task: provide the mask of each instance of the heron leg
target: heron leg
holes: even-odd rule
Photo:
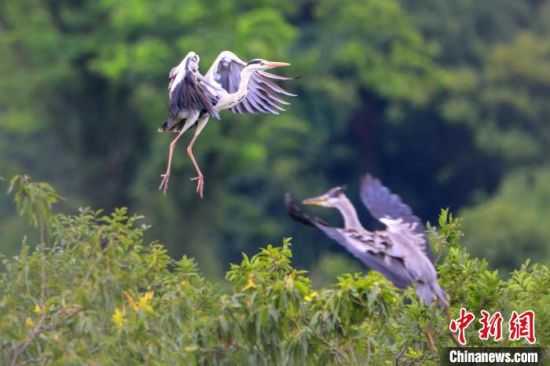
[[[192,138],[187,148],[187,152],[194,166],[197,173],[197,177],[191,178],[191,180],[197,180],[197,185],[196,191],[201,198],[203,198],[204,178],[199,166],[194,156],[193,151],[193,146],[198,136],[206,125],[210,115],[206,115],[198,120],[196,129]]]
[[[163,178],[159,187],[159,190],[163,190],[163,193],[166,194],[168,187],[173,157],[173,153],[176,145],[178,141],[181,137],[197,120],[199,116],[198,111],[188,116],[184,125],[181,130],[175,138],[171,142],[169,150],[169,154],[166,172],[160,176]]]

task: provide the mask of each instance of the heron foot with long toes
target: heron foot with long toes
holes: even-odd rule
[[[159,187],[159,190],[162,190],[164,194],[166,194],[168,187],[169,180],[170,176],[170,173],[166,172],[168,173],[162,174],[161,175],[162,179],[161,183]]]
[[[197,181],[197,186],[196,191],[199,195],[201,199],[203,198],[204,180],[204,178],[202,174],[201,174],[196,177],[189,179],[192,181]]]

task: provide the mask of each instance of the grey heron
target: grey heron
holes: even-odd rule
[[[443,308],[449,306],[446,294],[438,283],[433,256],[427,240],[422,222],[413,213],[411,209],[377,179],[367,174],[361,181],[360,192],[361,199],[373,217],[386,226],[385,230],[368,231],[361,224],[354,206],[346,196],[342,187],[335,187],[320,196],[304,200],[302,204],[336,208],[344,218],[344,228],[332,227],[323,220],[305,213],[293,200],[289,192],[285,196],[285,204],[287,212],[292,218],[306,225],[314,226],[341,245],[371,269],[379,272],[399,288],[405,288],[411,285],[415,286],[417,295],[429,306],[435,297]]]
[[[159,132],[173,132],[178,134],[170,144],[167,168],[159,188],[166,194],[168,187],[174,149],[178,141],[185,132],[192,127],[197,126],[187,148],[187,152],[195,168],[197,176],[191,179],[197,181],[197,192],[202,199],[203,193],[204,177],[193,154],[193,146],[198,136],[206,125],[210,117],[219,119],[219,111],[228,109],[235,113],[269,113],[276,114],[284,110],[283,106],[288,104],[281,95],[294,96],[275,83],[272,79],[281,80],[290,80],[288,78],[270,73],[264,70],[279,67],[288,66],[288,63],[268,61],[261,59],[254,59],[247,63],[230,51],[223,51],[216,59],[204,77],[199,70],[200,56],[194,52],[189,52],[178,65],[170,71],[168,91],[169,97],[169,118],[160,125]]]

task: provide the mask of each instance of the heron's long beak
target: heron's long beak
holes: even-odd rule
[[[326,201],[323,195],[318,197],[316,197],[303,200],[302,203],[305,205],[315,205],[320,206]]]
[[[290,63],[282,62],[274,62],[270,61],[265,64],[270,68],[285,67],[290,65]]]

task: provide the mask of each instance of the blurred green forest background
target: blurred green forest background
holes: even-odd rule
[[[494,268],[511,271],[527,258],[550,263],[550,30],[550,0],[422,0],[323,0],[319,1],[229,0],[220,2],[193,0],[2,0],[0,6],[0,177],[26,172],[36,180],[50,181],[67,200],[63,209],[71,212],[80,205],[109,211],[122,205],[145,215],[153,228],[146,234],[165,243],[176,258],[184,253],[197,258],[201,269],[211,278],[221,278],[231,263],[240,260],[240,252],[255,253],[260,246],[291,235],[298,244],[293,249],[298,265],[313,270],[313,277],[321,281],[356,264],[321,234],[295,224],[286,217],[282,205],[282,194],[288,190],[300,199],[321,193],[333,185],[350,183],[349,195],[359,203],[356,191],[359,176],[369,170],[403,198],[423,220],[433,222],[443,206],[464,217],[465,241],[473,255],[486,257]],[[285,75],[299,78],[285,86],[297,94],[287,112],[277,116],[237,116],[225,111],[221,121],[210,121],[194,149],[206,177],[204,200],[195,195],[194,171],[182,143],[178,149],[169,192],[165,197],[158,189],[172,136],[155,131],[167,112],[167,73],[191,49],[200,54],[203,73],[223,49],[232,50],[244,59],[261,58],[292,62]],[[18,253],[25,228],[17,217],[9,197],[0,194],[0,252]],[[317,212],[337,223],[335,212]]]

